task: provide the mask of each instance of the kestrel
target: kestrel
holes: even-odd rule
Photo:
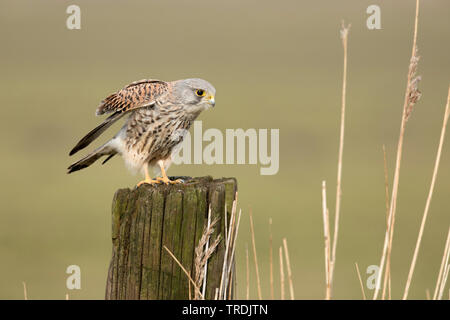
[[[71,165],[68,169],[69,173],[86,168],[103,156],[107,156],[102,165],[117,154],[122,155],[127,166],[134,171],[140,172],[145,175],[145,180],[139,182],[138,186],[144,183],[152,184],[157,183],[180,183],[180,180],[172,181],[167,177],[166,171],[171,163],[173,153],[177,151],[185,135],[192,123],[202,111],[215,106],[215,88],[207,81],[200,79],[189,79],[166,82],[152,79],[136,81],[104,99],[97,108],[96,115],[111,114],[106,120],[82,138],[70,152],[70,156],[86,147],[114,123],[124,116],[128,115],[126,123],[112,139],[85,157]],[[159,169],[162,177],[151,179],[149,172],[149,167]]]

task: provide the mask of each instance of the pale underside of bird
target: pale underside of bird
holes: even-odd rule
[[[152,79],[137,81],[110,95],[101,102],[96,111],[96,115],[111,114],[105,121],[92,130],[78,142],[76,146],[70,151],[70,156],[86,147],[114,123],[123,117],[127,116],[125,124],[113,138],[80,160],[68,167],[68,174],[86,168],[102,157],[106,157],[103,164],[117,154],[123,157],[128,168],[135,172],[142,172],[146,178],[137,185],[145,183],[151,184],[158,183],[180,183],[180,179],[173,181],[168,178],[166,172],[171,163],[173,154],[177,151],[192,123],[202,111],[215,106],[215,88],[207,81],[200,79],[189,79],[166,82]],[[149,173],[149,167],[160,171],[161,177],[152,180]]]

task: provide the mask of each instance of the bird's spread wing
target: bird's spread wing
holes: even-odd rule
[[[105,121],[91,131],[79,141],[75,147],[70,151],[69,155],[73,155],[80,150],[86,147],[99,136],[108,128],[125,114],[129,111],[144,107],[148,107],[155,103],[158,99],[167,93],[169,89],[169,85],[165,82],[158,80],[142,80],[134,82],[115,93],[110,95],[101,102],[97,109],[96,114],[100,115],[109,113],[113,113]]]
[[[117,92],[110,95],[101,102],[97,109],[96,114],[101,115],[106,113],[110,113],[118,111],[124,112],[153,104],[157,98],[168,92],[168,84],[165,82],[157,80],[141,80],[132,83]]]

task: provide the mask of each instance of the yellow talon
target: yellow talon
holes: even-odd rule
[[[142,182],[141,180],[137,185],[137,187],[141,186],[143,184],[149,184],[152,185],[161,183],[157,180],[151,179],[151,178],[148,172],[148,168],[147,164],[144,168],[145,178]]]
[[[161,160],[159,160],[158,163],[159,167],[160,166],[162,177],[158,177],[157,180],[166,184],[166,185],[171,184],[179,184],[183,183],[183,180],[179,179],[173,181],[169,179],[166,173],[164,166],[164,162]]]
[[[179,179],[175,180],[171,180],[166,176],[164,177],[158,177],[156,178],[158,182],[161,182],[167,185],[168,184],[179,184],[183,183],[183,180]]]
[[[146,179],[142,181],[140,181],[137,185],[137,187],[141,186],[143,184],[148,184],[152,185],[161,183],[157,180],[151,179]]]

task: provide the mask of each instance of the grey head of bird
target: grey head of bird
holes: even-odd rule
[[[194,114],[198,115],[202,111],[215,106],[215,95],[216,91],[214,87],[207,81],[202,79],[195,78],[191,79],[187,79],[175,81],[173,84],[173,96],[176,102],[181,104],[185,107],[185,112]]]

